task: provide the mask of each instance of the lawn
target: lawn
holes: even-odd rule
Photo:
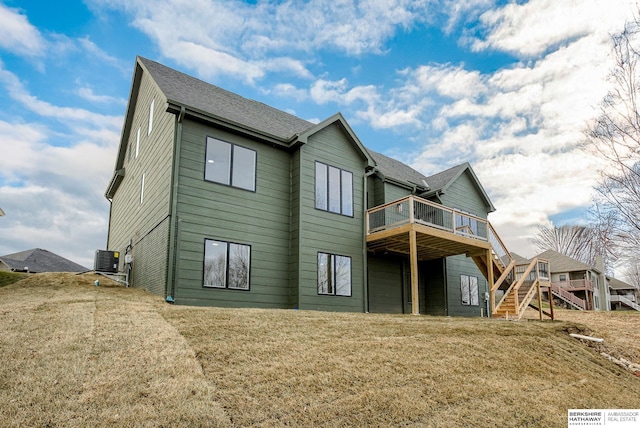
[[[606,351],[638,362],[640,314],[618,313],[596,314],[580,319],[573,311],[559,311],[560,322],[511,321],[400,315],[383,315],[284,310],[198,308],[165,304],[160,298],[136,289],[126,289],[101,278],[99,288],[94,285],[95,275],[42,274],[0,289],[0,357],[5,363],[0,370],[0,420],[11,426],[338,426],[476,426],[481,427],[566,426],[568,408],[640,408],[640,379],[603,358],[595,349],[568,336],[569,331],[605,337]]]
[[[29,274],[24,273],[20,273],[0,271],[0,287],[2,287],[11,284],[27,277]]]

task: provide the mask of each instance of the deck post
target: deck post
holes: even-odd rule
[[[409,223],[412,224],[414,223],[415,219],[415,204],[413,195],[410,195],[408,200],[409,204]]]
[[[553,298],[552,287],[553,286],[551,282],[549,280],[549,286],[548,290],[549,290],[548,294],[550,310],[551,318],[553,320],[555,319],[554,314]]]
[[[495,282],[493,266],[493,255],[491,249],[487,249],[486,252],[487,277],[487,281],[489,292],[490,305],[489,308],[490,312],[488,315],[489,318],[491,318],[494,312],[495,308],[495,296],[494,298],[495,293],[493,290],[494,282]]]
[[[412,315],[419,315],[419,298],[418,275],[418,268],[417,245],[417,233],[412,224],[409,234],[410,234],[410,261],[411,283]]]
[[[538,302],[539,316],[541,322],[543,319],[542,299],[541,291],[541,287],[539,278],[538,276],[537,282]]]

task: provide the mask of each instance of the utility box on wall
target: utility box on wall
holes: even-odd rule
[[[100,272],[111,272],[115,273],[118,272],[119,260],[119,252],[115,251],[96,250],[94,262],[94,270]]]

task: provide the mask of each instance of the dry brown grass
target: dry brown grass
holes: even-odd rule
[[[617,357],[623,357],[640,365],[640,312],[634,311],[617,311],[603,312],[587,311],[565,310],[556,310],[556,319],[581,324],[585,326],[586,334],[605,339],[603,350],[608,353]]]
[[[192,350],[181,335],[158,314],[159,300],[139,290],[123,289],[105,278],[92,275],[56,274],[38,274],[0,290],[0,361],[0,425],[20,427],[50,426],[71,427],[104,426],[208,426],[228,424],[228,419],[215,400],[212,384],[206,380]],[[99,288],[92,285],[96,277],[100,282]]]
[[[30,279],[0,289],[0,359],[5,363],[0,370],[0,421],[11,426],[213,426],[229,424],[239,426],[424,426],[445,427],[468,426],[566,426],[566,411],[570,408],[640,408],[640,379],[610,363],[592,349],[567,335],[567,330],[602,335],[618,314],[577,322],[511,322],[497,320],[355,314],[281,310],[198,308],[168,305],[142,291],[113,286],[93,287],[94,276],[41,276],[39,284]],[[621,339],[616,346],[636,352]]]

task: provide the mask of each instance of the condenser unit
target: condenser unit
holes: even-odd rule
[[[94,270],[98,272],[118,272],[119,260],[119,252],[115,251],[96,250],[94,262]]]

